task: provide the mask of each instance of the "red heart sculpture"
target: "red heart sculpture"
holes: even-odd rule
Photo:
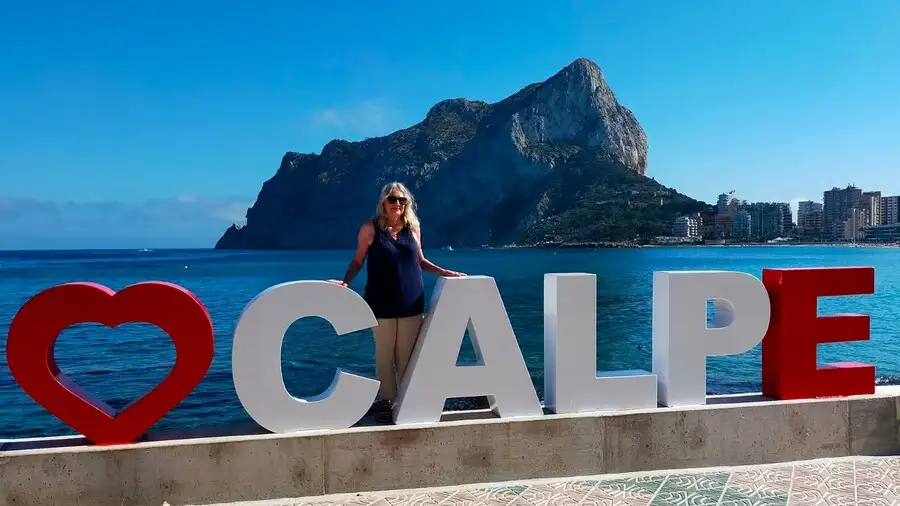
[[[201,381],[211,364],[214,352],[214,330],[209,314],[199,299],[181,286],[163,282],[143,282],[126,287],[117,293],[107,287],[92,283],[72,283],[56,286],[39,293],[27,301],[16,314],[10,326],[7,338],[7,360],[12,376],[30,397],[62,421],[96,444],[117,444],[133,442],[186,397]],[[142,322],[156,325],[170,336],[176,348],[176,361],[170,374],[155,388],[117,413],[112,407],[85,392],[61,372],[54,359],[54,349],[59,333],[72,325],[89,322],[100,323],[112,328],[125,323]]]

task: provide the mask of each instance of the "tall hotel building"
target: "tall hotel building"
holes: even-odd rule
[[[823,225],[825,238],[829,240],[841,240],[844,236],[844,230],[845,220],[850,219],[853,210],[862,209],[863,198],[863,194],[862,190],[854,186],[850,185],[842,189],[835,187],[830,190],[825,191],[823,195]]]
[[[900,223],[900,203],[900,196],[881,197],[881,204],[882,218],[879,224],[887,225]]]
[[[865,226],[876,226],[882,224],[882,197],[880,191],[874,191],[870,192],[862,192],[862,209],[865,214]]]
[[[797,224],[798,232],[804,236],[817,238],[822,234],[823,218],[823,204],[818,202],[810,201],[802,201],[798,203]]]

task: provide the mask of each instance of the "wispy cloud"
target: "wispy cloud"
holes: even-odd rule
[[[400,116],[399,112],[381,100],[371,100],[350,107],[328,108],[320,109],[313,112],[310,117],[311,124],[316,127],[334,129],[346,133],[360,134],[370,136],[383,134],[396,127]]]
[[[212,247],[227,226],[233,223],[244,224],[247,209],[254,199],[240,196],[214,197],[182,195],[174,198],[151,199],[140,203],[106,202],[55,202],[24,198],[0,197],[0,249],[58,248],[205,247]]]

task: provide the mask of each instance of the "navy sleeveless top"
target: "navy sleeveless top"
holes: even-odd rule
[[[367,277],[364,298],[371,308],[376,318],[400,318],[420,315],[424,313],[424,287],[423,276],[419,260],[419,246],[409,227],[403,227],[395,240],[388,231],[380,228],[377,221],[373,221],[375,228],[375,237],[367,252]]]

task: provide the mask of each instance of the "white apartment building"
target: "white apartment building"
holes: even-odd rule
[[[843,225],[844,225],[843,238],[845,240],[858,240],[863,238],[862,229],[866,226],[867,214],[864,209],[851,209],[849,218],[845,219]]]
[[[866,215],[866,226],[876,226],[882,223],[883,219],[882,212],[882,197],[880,191],[874,191],[870,192],[863,192],[861,201],[862,207]]]
[[[680,216],[675,219],[673,227],[673,235],[685,238],[700,238],[699,229],[699,220],[689,216]]]

